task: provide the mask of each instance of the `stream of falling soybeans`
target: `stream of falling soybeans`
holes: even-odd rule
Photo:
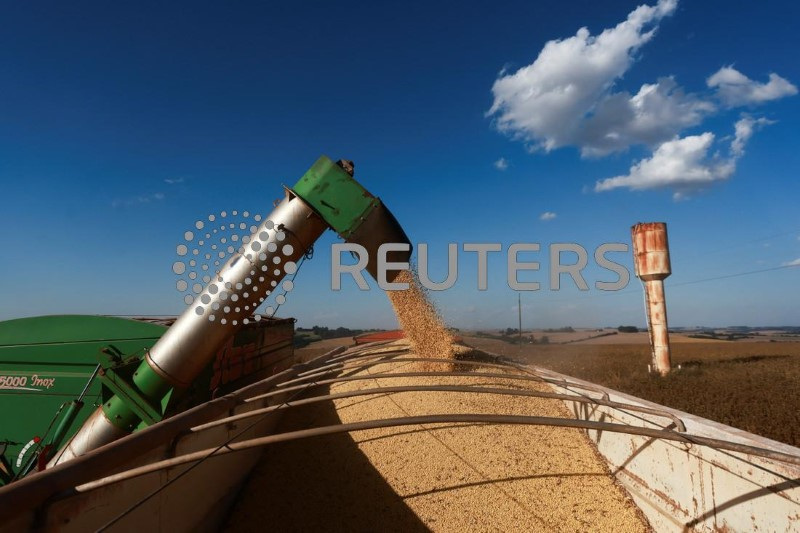
[[[416,275],[411,270],[404,270],[395,278],[394,283],[408,283],[408,290],[386,291],[400,325],[416,356],[422,358],[438,358],[448,360],[453,360],[455,354],[453,344],[454,340],[434,306],[420,285]],[[433,363],[421,363],[419,367],[426,370],[447,370],[444,365]]]

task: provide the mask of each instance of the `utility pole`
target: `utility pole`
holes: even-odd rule
[[[522,343],[522,324],[521,301],[521,293],[518,292],[518,307],[519,325],[518,334],[519,344],[521,347]]]

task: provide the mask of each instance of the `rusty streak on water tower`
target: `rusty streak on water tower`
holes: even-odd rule
[[[652,223],[638,223],[631,228],[634,260],[636,276],[642,280],[645,293],[645,302],[652,355],[651,371],[657,372],[663,376],[671,371],[671,362],[665,297],[663,280],[671,274],[671,268],[666,223],[654,222]]]

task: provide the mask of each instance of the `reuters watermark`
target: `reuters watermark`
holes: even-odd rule
[[[182,242],[176,246],[177,259],[171,266],[176,277],[176,288],[186,304],[211,321],[235,321],[234,315],[250,311],[256,321],[273,316],[278,307],[285,303],[294,286],[294,278],[302,260],[311,256],[310,250],[295,249],[300,243],[287,234],[283,226],[254,213],[235,211],[210,214],[184,233]],[[506,281],[509,288],[518,291],[542,291],[544,281],[520,281],[520,273],[527,279],[534,277],[531,272],[543,270],[542,263],[547,261],[549,273],[546,289],[560,291],[564,280],[583,291],[591,290],[584,273],[591,261],[598,267],[591,270],[598,279],[592,280],[595,290],[616,291],[626,288],[630,280],[628,268],[610,258],[609,254],[629,252],[625,243],[604,243],[590,251],[578,243],[552,243],[544,247],[538,243],[451,243],[447,244],[447,276],[442,280],[432,280],[430,272],[443,270],[430,268],[429,244],[419,243],[417,247],[416,271],[421,286],[430,291],[444,291],[452,288],[459,280],[459,267],[465,260],[477,265],[477,290],[488,290],[490,259],[500,254],[505,258]],[[331,290],[341,291],[343,277],[351,276],[359,290],[371,290],[363,271],[374,272],[379,287],[385,291],[406,290],[408,283],[390,281],[388,273],[411,269],[410,263],[395,260],[410,255],[410,244],[406,243],[383,243],[377,248],[376,257],[369,257],[367,248],[355,243],[334,243],[331,250]],[[228,274],[236,268],[242,275],[235,282]],[[260,313],[256,313],[268,299],[274,301]],[[342,261],[345,256],[351,256],[350,263]]]
[[[601,271],[608,271],[609,278],[595,280],[593,284],[595,289],[603,291],[616,291],[624,289],[630,281],[630,273],[625,266],[610,259],[607,254],[628,252],[629,248],[626,243],[605,243],[598,246],[591,253],[582,245],[575,243],[550,243],[546,250],[549,266],[548,290],[559,291],[562,287],[562,275],[567,275],[580,291],[591,290],[582,272],[589,266],[590,256]],[[430,280],[429,249],[427,243],[420,243],[416,246],[417,254],[416,264],[419,281],[424,288],[433,291],[443,291],[452,288],[459,279],[459,252],[474,254],[477,261],[477,290],[484,291],[488,289],[489,271],[489,254],[503,253],[504,245],[500,243],[451,243],[447,244],[447,275],[443,281]],[[363,274],[371,258],[363,246],[353,243],[334,243],[331,252],[331,289],[335,291],[341,290],[343,274],[351,276],[360,290],[370,290],[369,286]],[[520,259],[519,253],[542,253],[542,246],[538,243],[515,243],[505,247],[507,284],[511,289],[519,291],[537,291],[543,289],[540,281],[519,281],[519,271],[541,271],[541,261]],[[410,245],[406,243],[384,243],[377,250],[377,283],[380,288],[387,291],[408,289],[408,283],[390,282],[387,278],[387,272],[410,269],[410,263],[387,261],[388,252],[410,252]],[[345,252],[355,258],[355,264],[343,264],[342,257]],[[562,262],[562,255],[570,254],[574,261],[567,263]]]

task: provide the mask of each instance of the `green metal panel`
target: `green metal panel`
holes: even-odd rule
[[[145,351],[153,346],[167,329],[165,325],[112,317],[68,315],[20,319],[0,322],[0,379],[6,378],[0,386],[0,443],[11,441],[4,455],[11,463],[11,472],[17,471],[16,463],[22,449],[35,437],[43,437],[52,423],[47,442],[63,423],[66,411],[56,417],[60,406],[74,404],[100,361],[102,367],[84,398],[84,406],[63,436],[63,442],[70,438],[97,406],[102,405],[105,412],[116,424],[128,430],[147,426],[147,421],[140,423],[135,408],[144,408],[151,422],[207,400],[211,394],[210,384],[217,388],[223,380],[222,371],[214,378],[213,362],[188,390],[176,392],[141,359]],[[239,331],[218,356],[222,357],[226,351],[249,345],[254,355],[276,353],[272,345],[274,339],[265,330],[272,326],[288,327],[286,347],[290,347],[293,320],[267,320]],[[127,398],[102,391],[103,376],[112,376]],[[23,456],[23,465],[36,449],[34,444]],[[148,401],[146,406],[141,403],[147,398],[161,398],[160,403]],[[256,373],[263,370],[260,365],[250,370]],[[4,477],[0,472],[0,487]]]
[[[106,344],[113,340],[116,346],[120,341],[159,337],[166,331],[166,326],[137,320],[116,317],[87,315],[52,315],[9,320],[0,322],[0,350],[13,346],[35,346],[40,347],[50,344],[58,345],[101,341]]]
[[[293,192],[305,201],[341,236],[346,239],[357,228],[370,212],[380,201],[367,191],[344,170],[326,156],[321,156],[294,186]]]
[[[23,446],[36,436],[42,437],[62,404],[73,400],[80,394],[98,363],[98,354],[101,348],[112,344],[127,356],[139,357],[158,340],[166,329],[163,325],[113,317],[65,315],[28,318],[0,322],[0,442],[11,441],[6,452],[7,459],[15,462]],[[101,382],[95,379],[87,393],[84,406],[66,437],[71,436],[100,402]]]

